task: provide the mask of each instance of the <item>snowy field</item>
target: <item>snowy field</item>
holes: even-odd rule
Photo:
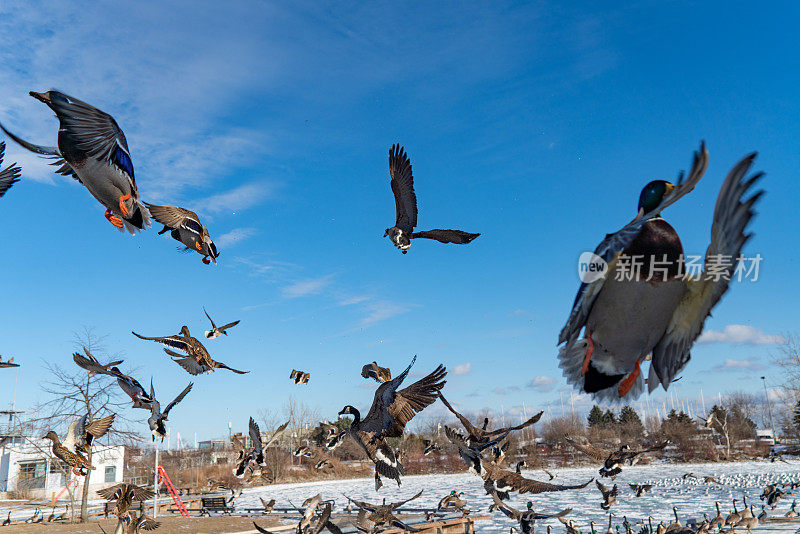
[[[619,489],[618,501],[612,508],[614,525],[622,523],[624,515],[632,525],[652,514],[655,524],[662,519],[667,525],[672,518],[672,508],[676,505],[682,524],[689,518],[702,520],[704,512],[711,518],[716,517],[715,500],[719,502],[724,517],[732,510],[732,500],[737,499],[739,508],[744,495],[758,516],[763,502],[759,498],[764,486],[771,483],[800,481],[800,462],[784,463],[744,462],[725,464],[671,464],[661,463],[625,468],[613,483],[607,477],[601,481],[609,487],[616,483]],[[385,497],[388,502],[403,500],[424,489],[422,496],[407,506],[412,507],[435,507],[441,498],[452,490],[461,491],[473,514],[487,514],[491,499],[483,490],[482,482],[476,475],[466,474],[405,476],[401,488],[387,482],[376,495],[373,479],[365,479],[269,486],[245,490],[235,504],[242,507],[260,507],[259,497],[277,499],[276,506],[289,506],[289,500],[298,505],[306,498],[321,492],[323,498],[336,500],[336,512],[347,503],[344,495],[360,500],[379,502]],[[513,494],[508,502],[517,509],[524,509],[528,500],[534,501],[534,509],[543,513],[555,512],[570,506],[574,510],[569,517],[578,524],[582,532],[589,533],[589,521],[595,521],[595,530],[604,534],[608,526],[608,513],[600,509],[601,495],[593,482],[585,489],[534,495]],[[572,484],[582,483],[598,475],[596,467],[550,470],[558,476],[553,482]],[[480,533],[507,532],[515,523],[496,511],[490,520],[476,522],[476,528]],[[760,526],[756,531],[766,533],[795,533],[800,523],[774,523]],[[772,510],[766,510],[770,516],[783,516],[791,506],[792,495],[788,495]],[[628,483],[655,484],[651,492],[637,498],[629,487]],[[549,523],[555,532],[564,532],[564,527],[556,520],[536,522],[542,532]],[[527,477],[546,481],[549,477],[540,471],[523,471]],[[702,476],[715,476],[723,485],[702,483]],[[681,475],[693,472],[699,479],[682,480]]]
[[[732,510],[732,500],[737,499],[739,508],[744,495],[753,506],[757,516],[763,503],[759,497],[765,485],[772,483],[800,482],[800,462],[784,463],[744,462],[725,464],[673,464],[661,463],[625,468],[613,483],[607,478],[601,481],[609,487],[615,482],[619,488],[618,502],[612,507],[614,525],[620,524],[625,516],[634,525],[651,514],[655,524],[662,519],[667,525],[672,518],[672,507],[676,505],[682,524],[690,517],[702,521],[704,512],[711,518],[716,516],[715,501],[719,501],[724,516]],[[284,484],[246,489],[236,502],[237,509],[261,507],[259,496],[267,500],[275,498],[277,507],[290,506],[289,501],[299,506],[305,498],[321,493],[324,499],[333,499],[336,504],[335,513],[348,503],[344,496],[379,503],[384,497],[389,502],[403,500],[424,489],[422,496],[407,506],[418,508],[434,508],[441,498],[452,490],[461,491],[474,515],[487,514],[491,499],[484,492],[481,481],[477,476],[465,473],[452,475],[405,476],[401,488],[387,482],[376,495],[373,478],[294,484]],[[569,507],[574,508],[570,517],[585,534],[590,533],[589,522],[594,520],[596,532],[605,534],[608,524],[608,514],[600,508],[600,493],[592,482],[586,489],[535,495],[512,494],[509,505],[523,510],[528,500],[533,501],[535,510],[546,513]],[[597,468],[584,467],[550,471],[558,476],[553,482],[571,484],[581,483],[598,476]],[[515,523],[496,511],[491,519],[476,523],[476,529],[482,533],[507,533]],[[758,526],[757,532],[789,534],[798,530],[800,523],[773,523]],[[783,516],[790,508],[793,495],[788,495],[772,510],[766,510],[771,517]],[[629,487],[628,483],[655,484],[651,492],[637,498]],[[541,533],[549,523],[557,534],[564,532],[564,528],[557,520],[536,522]],[[524,476],[546,481],[548,477],[542,471],[523,471]],[[4,518],[9,511],[18,507],[13,503],[0,503],[0,517]],[[702,476],[715,476],[723,485],[703,484]],[[31,511],[16,509],[11,517],[29,517]],[[681,475],[693,472],[699,479],[682,480]]]

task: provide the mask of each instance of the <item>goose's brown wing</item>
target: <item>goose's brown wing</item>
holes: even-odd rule
[[[494,469],[490,476],[497,486],[512,488],[520,493],[538,493],[562,491],[585,488],[593,479],[591,479],[584,484],[574,485],[561,485],[528,479],[517,473],[503,469]]]
[[[688,177],[685,181],[681,173],[675,189],[664,197],[662,201],[654,210],[635,219],[613,234],[608,234],[595,250],[594,254],[606,262],[607,266],[606,274],[614,271],[619,254],[629,246],[639,234],[644,224],[648,221],[656,217],[667,207],[685,195],[692,191],[704,174],[708,164],[708,155],[705,145],[701,143],[700,149],[695,153],[693,163]],[[559,335],[558,344],[566,342],[570,345],[574,343],[585,324],[595,301],[603,286],[606,277],[602,277],[592,282],[581,284],[575,298],[568,320]]]
[[[564,440],[576,449],[598,461],[603,461],[608,458],[612,451],[607,450],[596,447],[590,444],[582,444],[566,435]]]
[[[414,190],[412,168],[409,158],[401,146],[393,144],[389,152],[389,165],[391,180],[391,187],[396,201],[396,226],[407,233],[411,233],[417,224],[417,198]]]
[[[445,386],[446,368],[440,364],[434,371],[425,377],[409,386],[397,392],[393,401],[389,406],[388,410],[394,421],[394,428],[387,435],[391,437],[401,437],[406,424],[418,413],[435,401],[440,391]]]
[[[485,432],[485,436],[493,436],[501,434],[505,432],[520,430],[525,428],[538,422],[542,415],[543,415],[543,411],[540,412],[519,425],[512,427],[503,428],[494,430],[493,431]]]
[[[520,511],[504,503],[499,497],[496,491],[494,489],[490,492],[495,505],[503,514],[510,518],[518,521],[522,515]]]
[[[448,409],[462,424],[469,435],[478,436],[482,435],[482,431],[481,431],[476,427],[465,417],[454,409],[446,399],[440,392],[439,394],[439,398]]]
[[[400,502],[392,503],[390,506],[391,510],[395,510],[405,504],[416,499],[422,495],[423,491],[424,490],[420,490],[418,493],[408,499],[405,500]]]

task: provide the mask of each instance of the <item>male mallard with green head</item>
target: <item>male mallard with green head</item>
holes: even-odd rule
[[[689,361],[691,347],[701,332],[706,318],[728,288],[730,279],[736,271],[742,248],[750,237],[745,231],[754,214],[753,207],[764,191],[745,197],[762,173],[746,177],[755,157],[755,153],[743,158],[729,173],[721,187],[714,210],[710,244],[706,252],[703,273],[686,273],[682,244],[675,229],[660,216],[663,210],[694,189],[707,167],[708,155],[702,143],[686,181],[681,174],[677,184],[655,179],[641,191],[636,218],[616,233],[607,235],[594,252],[593,261],[606,264],[607,270],[595,280],[586,280],[579,288],[568,320],[559,336],[559,365],[569,383],[600,400],[617,401],[639,397],[646,382],[651,393],[660,383],[666,391],[675,376]],[[642,379],[640,365],[650,355],[652,359],[647,382]]]

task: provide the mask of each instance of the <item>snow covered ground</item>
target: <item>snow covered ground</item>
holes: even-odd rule
[[[618,502],[612,508],[614,525],[622,523],[624,515],[632,525],[652,514],[655,524],[662,519],[667,525],[672,518],[672,507],[676,506],[683,524],[688,517],[702,520],[704,511],[711,518],[716,516],[715,501],[719,501],[723,516],[731,512],[733,499],[737,499],[740,510],[743,496],[754,506],[755,515],[759,515],[763,503],[759,497],[765,485],[777,482],[800,482],[800,463],[743,462],[716,464],[678,464],[656,463],[646,466],[627,467],[612,483],[607,477],[601,481],[609,487],[616,482],[619,490]],[[406,476],[400,489],[388,481],[376,495],[373,479],[364,479],[271,486],[247,489],[235,504],[241,507],[260,507],[259,497],[277,499],[277,506],[289,506],[289,500],[298,505],[306,498],[321,492],[323,498],[336,500],[336,511],[346,504],[345,496],[377,503],[385,497],[388,502],[403,500],[424,489],[423,496],[407,505],[411,507],[434,507],[443,496],[453,490],[462,491],[473,514],[486,514],[492,499],[484,493],[481,480],[475,475],[465,473],[453,475]],[[593,482],[586,489],[533,495],[513,494],[509,502],[515,508],[524,509],[528,500],[533,501],[535,510],[546,513],[570,507],[574,510],[570,516],[584,533],[590,533],[589,522],[594,521],[596,530],[604,534],[608,526],[608,513],[600,509],[601,495]],[[598,475],[597,468],[584,467],[551,471],[558,476],[553,482],[568,484],[582,483]],[[515,523],[496,511],[489,520],[476,523],[476,528],[480,533],[507,532]],[[800,523],[759,525],[758,533],[795,533]],[[788,495],[772,510],[766,510],[772,516],[782,516],[790,507],[793,495]],[[651,492],[637,498],[629,487],[628,483],[655,484]],[[556,520],[536,522],[541,533],[549,523],[555,532],[564,532],[564,527]],[[526,477],[547,481],[547,475],[540,471],[524,471]],[[715,476],[723,485],[703,483],[702,476]],[[693,472],[699,479],[682,480],[682,474]]]
[[[774,463],[752,462],[712,464],[676,464],[660,463],[625,468],[613,483],[607,478],[601,481],[610,487],[615,482],[619,488],[618,502],[612,507],[614,525],[620,524],[624,516],[633,524],[652,514],[655,524],[662,519],[667,524],[672,518],[672,507],[677,506],[680,519],[685,525],[687,517],[702,520],[704,511],[710,517],[716,516],[715,501],[719,501],[724,516],[732,509],[732,500],[737,499],[739,508],[745,495],[758,515],[763,503],[759,497],[765,485],[777,482],[800,482],[800,462]],[[487,514],[491,498],[484,493],[481,480],[475,475],[465,473],[453,475],[406,476],[400,489],[387,481],[376,495],[373,478],[294,484],[285,484],[246,489],[236,501],[237,508],[261,507],[259,497],[277,499],[277,506],[290,506],[289,501],[298,505],[306,498],[321,492],[323,498],[335,500],[337,512],[347,503],[345,496],[378,503],[384,498],[389,502],[403,500],[424,489],[422,496],[407,506],[414,507],[435,507],[441,497],[453,490],[465,492],[463,496],[474,514]],[[605,534],[608,524],[608,514],[600,509],[600,493],[592,482],[586,489],[535,495],[512,494],[509,505],[523,510],[528,500],[533,501],[536,511],[553,512],[569,507],[574,508],[570,517],[585,534],[590,533],[589,522],[594,521],[597,532]],[[582,467],[550,471],[558,476],[553,482],[569,484],[581,483],[598,476],[597,468]],[[507,533],[515,523],[496,511],[490,519],[475,524],[480,533]],[[800,523],[774,523],[758,527],[757,533],[791,534],[798,530]],[[772,516],[782,516],[790,507],[793,496],[788,494],[773,510],[766,510]],[[628,483],[654,484],[653,490],[638,499],[634,495]],[[549,523],[556,534],[564,532],[564,527],[555,520],[536,522],[541,533]],[[525,476],[545,481],[549,478],[542,471],[524,471]],[[10,503],[0,503],[0,519],[18,506]],[[715,476],[723,485],[703,484],[702,476]],[[31,515],[29,510],[16,510],[11,517],[25,517]],[[684,480],[680,476],[690,471],[700,478]]]

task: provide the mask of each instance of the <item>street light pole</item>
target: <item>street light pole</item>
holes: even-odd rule
[[[766,385],[766,377],[762,375],[761,379],[764,387],[765,395],[765,399],[767,403],[770,422],[770,426],[772,433],[773,437],[773,441],[776,441],[776,438],[774,428],[772,415],[771,408],[771,402],[769,399],[768,393]]]

